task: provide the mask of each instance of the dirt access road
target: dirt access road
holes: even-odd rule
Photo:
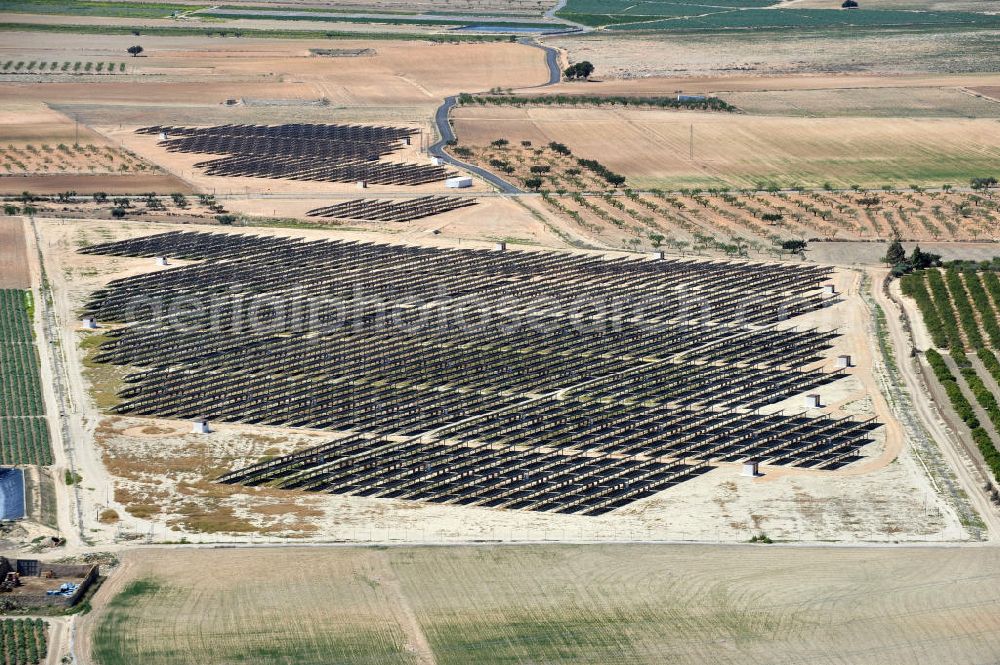
[[[899,303],[888,295],[884,289],[876,286],[873,290],[876,301],[886,313],[886,322],[892,345],[897,354],[899,370],[905,381],[907,391],[913,396],[912,403],[922,423],[934,440],[952,468],[956,472],[969,500],[987,526],[986,538],[993,542],[1000,541],[1000,515],[981,489],[986,479],[976,465],[971,461],[963,443],[958,439],[959,435],[948,427],[927,389],[916,357],[910,357],[910,350],[915,347],[914,336],[905,330],[901,317],[903,311]],[[886,270],[872,270],[874,284],[879,285],[886,275]]]

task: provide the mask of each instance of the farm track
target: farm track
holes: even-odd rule
[[[33,217],[29,220],[38,257],[39,285],[37,304],[40,315],[38,326],[42,377],[43,385],[51,385],[52,408],[48,410],[53,452],[58,466],[61,461],[70,472],[77,473],[76,457],[73,441],[82,441],[83,437],[72,416],[77,402],[71,398],[68,387],[69,374],[64,353],[67,346],[75,346],[75,340],[66,340],[61,335],[54,309],[53,295],[45,268],[40,233]],[[72,516],[58,510],[60,530],[70,543],[77,545],[86,542],[85,528],[79,482],[64,490],[72,496]],[[56,482],[56,488],[65,488],[63,484]]]
[[[909,312],[903,307],[895,294],[876,287],[873,291],[876,301],[884,310],[891,343],[897,354],[897,365],[907,392],[915,398],[906,400],[914,409],[900,409],[899,413],[908,424],[911,435],[915,433],[924,446],[935,446],[944,456],[961,485],[955,486],[944,476],[947,493],[955,505],[968,501],[988,527],[983,537],[993,542],[1000,540],[1000,516],[980,488],[987,477],[975,460],[974,454],[958,434],[957,426],[947,424],[951,419],[939,412],[937,404],[948,404],[942,390],[933,391],[931,378],[923,371],[917,358],[911,358],[909,351],[915,347],[912,334],[905,327],[913,328]],[[891,383],[891,390],[900,391],[901,387]],[[901,317],[910,322],[905,325]],[[926,435],[934,438],[929,442]],[[936,392],[936,398],[931,395]]]

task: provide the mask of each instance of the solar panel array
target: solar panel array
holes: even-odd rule
[[[830,305],[836,299],[821,292],[830,270],[816,266],[684,260],[614,259],[596,255],[433,248],[231,234],[174,232],[85,248],[84,253],[121,256],[167,256],[199,263],[116,280],[94,295],[85,310],[102,321],[128,324],[112,330],[96,361],[132,367],[116,411],[122,413],[325,429],[345,435],[326,444],[226,474],[222,482],[261,484],[335,493],[598,515],[694,477],[719,462],[748,459],[830,470],[856,460],[876,422],[762,412],[763,407],[840,378],[844,372],[821,369],[836,332],[793,328],[786,320]]]
[[[440,214],[464,207],[475,205],[476,201],[470,198],[456,197],[428,196],[405,200],[379,199],[357,199],[310,210],[305,215],[312,217],[374,221],[405,222]]]
[[[380,159],[399,150],[418,130],[408,128],[373,126],[322,124],[287,124],[283,125],[225,125],[212,127],[152,126],[135,130],[140,134],[159,134],[167,136],[159,144],[171,152],[225,155],[221,157],[196,163],[208,176],[278,178],[308,181],[346,182],[365,181],[372,184],[417,185],[444,180],[455,173],[441,166],[386,162]]]

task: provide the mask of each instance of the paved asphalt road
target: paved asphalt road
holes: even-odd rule
[[[446,153],[444,149],[448,142],[456,138],[449,121],[450,110],[456,105],[456,96],[448,96],[435,113],[435,122],[441,137],[439,141],[429,147],[429,153],[433,156],[441,158],[444,162],[467,170],[481,177],[498,188],[502,192],[511,194],[522,193],[524,191],[486,170],[459,160]],[[546,54],[546,61],[550,74],[549,81],[541,86],[552,85],[561,81],[561,72],[559,66],[557,50],[528,40],[520,40],[522,44],[542,49]]]

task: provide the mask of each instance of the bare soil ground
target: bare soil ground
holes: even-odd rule
[[[818,653],[835,655],[842,664],[989,662],[1000,647],[999,551],[987,548],[789,548],[758,546],[548,546],[436,548],[231,550],[149,549],[126,553],[121,571],[96,594],[94,611],[81,619],[78,643],[92,644],[90,657],[117,652],[118,662],[217,664],[228,662],[386,663],[662,663],[665,653],[676,663],[771,663],[778,652],[785,663],[815,662]],[[126,602],[113,603],[113,594],[134,581],[146,581],[143,592],[130,592]]]
[[[915,87],[887,88],[841,89],[731,93],[719,95],[745,112],[760,115],[860,118],[882,117],[927,118],[1000,118],[1000,103],[982,96],[977,96],[962,88],[921,88]]]
[[[699,186],[748,187],[760,182],[817,187],[828,182],[839,187],[910,183],[939,186],[944,182],[963,183],[976,173],[990,172],[1000,157],[1000,134],[994,131],[996,120],[879,118],[852,121],[839,118],[798,118],[652,110],[480,107],[461,107],[452,114],[459,141],[473,145],[485,145],[499,137],[543,143],[555,141],[567,144],[576,154],[597,157],[612,170],[628,176],[633,186],[673,188]]]
[[[210,156],[171,154],[157,147],[157,136],[135,136],[135,128],[156,124],[217,124],[255,122],[324,122],[390,124],[421,128],[423,133],[409,150],[394,155],[390,160],[424,164],[428,159],[420,148],[437,140],[430,116],[445,96],[467,89],[537,85],[548,80],[543,51],[518,44],[434,44],[426,42],[337,41],[337,48],[369,48],[375,54],[351,58],[318,58],[309,49],[330,47],[329,41],[246,40],[234,41],[163,37],[144,39],[145,50],[138,73],[92,81],[0,82],[0,137],[56,145],[75,137],[76,127],[66,114],[82,119],[81,131],[90,143],[115,146],[141,156],[172,174],[165,180],[108,178],[103,188],[86,179],[0,181],[0,191],[76,191],[157,192],[190,191],[193,187],[209,193],[266,193],[286,191],[343,195],[356,190],[354,183],[312,183],[251,178],[214,178],[202,176],[192,165]],[[27,57],[68,60],[122,53],[133,37],[65,35],[66,39],[39,41],[36,34],[6,33],[4,48]],[[47,165],[19,158],[14,171],[34,172]],[[411,189],[424,192],[444,191],[443,182]],[[395,188],[372,187],[383,193]]]
[[[587,81],[563,82],[536,92],[532,94],[601,95],[628,95],[667,96],[681,92],[710,94],[754,92],[809,91],[896,88],[949,88],[1000,85],[1000,75],[988,73],[944,74],[915,73],[911,74],[834,73],[770,74],[756,74],[752,72],[729,71],[711,75],[685,76],[662,76],[639,78],[617,78],[600,74]]]
[[[589,60],[597,65],[596,75],[605,78],[640,79],[649,77],[748,76],[800,74],[946,74],[997,71],[1000,54],[995,47],[995,33],[989,30],[952,31],[943,33],[897,31],[805,31],[788,30],[768,33],[686,35],[638,36],[593,33],[581,36],[545,37],[545,43],[566,50],[571,62]]]
[[[24,240],[22,220],[18,217],[0,217],[0,288],[11,289],[27,289],[31,287],[31,276],[27,261],[26,245]]]
[[[47,143],[39,144],[23,143],[21,144],[10,144],[5,148],[0,147],[0,164],[6,173],[19,175],[59,173],[86,173],[106,175],[128,174],[147,170],[147,166],[135,157],[119,149],[87,143],[73,145],[61,144],[57,146]]]
[[[75,120],[50,108],[43,103],[0,94],[0,194],[16,194],[26,191],[38,194],[49,194],[68,191],[87,193],[98,191],[123,193],[191,191],[190,186]]]
[[[542,50],[509,43],[462,44],[350,40],[336,40],[336,48],[372,48],[374,56],[332,59],[312,55],[311,48],[331,48],[329,40],[216,40],[193,37],[143,37],[146,50],[140,59],[143,75],[122,79],[81,82],[53,82],[42,87],[9,82],[0,86],[0,100],[14,92],[22,99],[38,99],[48,102],[86,101],[90,102],[199,105],[219,104],[230,98],[317,99],[324,96],[334,105],[439,105],[444,96],[467,90],[529,86],[545,82],[548,78]],[[134,41],[132,36],[60,35],[60,40],[39,42],[38,35],[28,33],[5,33],[5,48],[27,56],[50,59],[76,59],[82,50],[94,57],[123,53]]]
[[[305,217],[305,212],[318,207],[333,205],[349,198],[288,199],[252,199],[225,201],[231,210],[251,216],[249,223],[254,224],[254,216],[269,218],[297,218],[302,225],[337,226],[347,231],[374,232],[395,238],[395,242],[407,242],[425,240],[433,236],[458,241],[466,240],[486,242],[503,240],[512,245],[560,247],[566,245],[566,241],[553,230],[553,226],[531,214],[530,210],[510,198],[484,196],[477,198],[476,205],[425,218],[404,222],[368,222],[360,220],[345,220],[338,223],[332,220]]]
[[[982,86],[980,87],[975,87],[969,89],[975,94],[981,95],[993,101],[1000,101],[1000,86]]]
[[[119,175],[62,174],[54,175],[0,176],[0,194],[19,194],[26,191],[36,194],[56,194],[61,192],[72,191],[86,195],[97,192],[105,192],[111,194],[138,194],[150,192],[166,193],[170,192],[189,193],[193,191],[191,186],[178,178],[167,174],[129,175]]]

